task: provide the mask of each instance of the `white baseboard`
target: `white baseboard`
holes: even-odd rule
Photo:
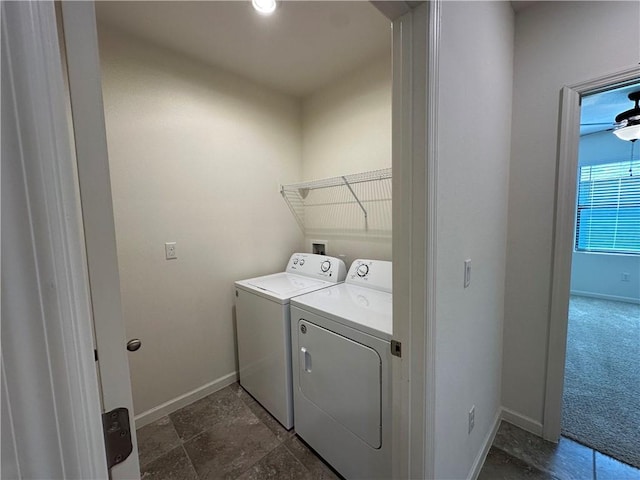
[[[469,479],[473,480],[477,479],[481,471],[488,453],[492,445],[498,430],[502,417],[502,408],[499,408],[494,419],[493,425],[486,437],[483,443],[482,448],[475,460],[470,471]]]
[[[635,304],[640,304],[640,298],[627,297],[611,295],[589,292],[583,291],[571,290],[571,295],[607,300],[623,302]]]
[[[502,409],[502,420],[512,424],[538,436],[542,436],[543,432],[543,425],[539,422],[504,407]]]
[[[238,373],[234,371],[231,373],[215,380],[189,392],[148,410],[140,414],[135,416],[134,420],[136,429],[146,425],[165,416],[210,394],[222,389],[238,380]]]

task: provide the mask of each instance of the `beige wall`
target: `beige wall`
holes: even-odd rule
[[[510,173],[508,247],[507,265],[503,368],[503,405],[514,413],[522,424],[533,430],[542,430],[547,351],[554,212],[559,93],[563,86],[582,82],[637,65],[640,60],[640,46],[637,35],[640,18],[639,2],[587,1],[581,2],[539,2],[519,12],[516,17],[516,27],[511,168]]]
[[[233,281],[281,270],[293,251],[303,248],[302,235],[278,191],[278,185],[300,180],[301,129],[299,101],[239,78],[134,40],[130,37],[100,28],[100,49],[103,71],[103,87],[123,304],[127,336],[141,338],[143,347],[129,356],[136,415],[210,383],[236,370]],[[177,241],[178,260],[164,260],[164,242]]]
[[[469,478],[491,436],[500,409],[501,367],[505,263],[513,61],[513,13],[509,2],[442,2],[441,42],[438,105],[438,158],[436,300],[436,384],[435,477],[439,479]],[[465,258],[472,261],[471,285],[463,288]],[[475,404],[475,428],[468,434],[468,412]]]
[[[302,176],[304,181],[390,167],[391,163],[391,51],[385,55],[303,99],[303,142],[302,146],[303,158]]]
[[[391,64],[391,50],[387,54],[360,68],[303,99],[302,106],[302,162],[302,178],[306,181],[391,167],[391,95],[392,91]],[[391,201],[384,204],[370,205],[366,208],[382,208],[384,212],[373,212],[373,216],[379,213],[379,218],[384,218],[383,227],[388,229],[386,234],[368,232],[363,230],[353,232],[335,231],[320,232],[306,236],[307,250],[311,239],[328,240],[328,255],[343,256],[348,265],[356,258],[370,258],[391,260]]]

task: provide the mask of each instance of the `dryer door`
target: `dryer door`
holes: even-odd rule
[[[298,368],[300,392],[311,402],[373,448],[381,448],[381,358],[374,349],[304,320],[298,322]]]

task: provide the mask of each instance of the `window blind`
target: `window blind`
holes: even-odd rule
[[[581,251],[640,254],[640,160],[631,162],[627,161],[580,167],[579,175],[575,246],[576,250]]]

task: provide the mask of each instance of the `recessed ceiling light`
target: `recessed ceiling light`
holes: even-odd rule
[[[276,5],[276,0],[252,0],[252,5],[256,11],[263,15],[271,15],[276,9],[277,3]]]

